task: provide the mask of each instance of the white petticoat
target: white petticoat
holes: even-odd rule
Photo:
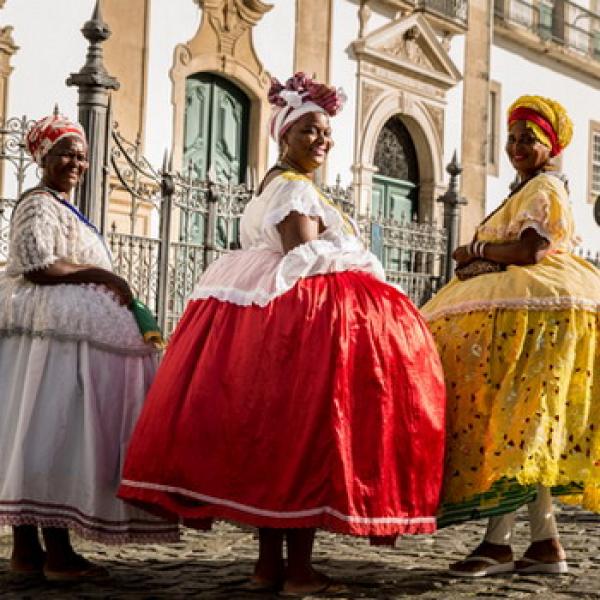
[[[127,505],[115,497],[127,444],[158,364],[156,355],[135,356],[118,354],[95,347],[87,341],[69,341],[25,335],[0,337],[0,379],[2,391],[0,398],[0,525],[21,525],[26,524],[69,528],[90,539],[109,543],[174,541],[178,539],[177,527]]]
[[[300,245],[286,254],[266,247],[254,247],[231,252],[213,263],[201,277],[190,297],[191,300],[211,297],[245,306],[253,304],[264,307],[275,298],[288,291],[302,278],[323,274],[353,270],[368,272],[385,282],[385,275],[381,264],[373,254],[365,249],[357,238],[350,237],[327,239],[323,237]]]
[[[7,336],[23,334],[40,337],[50,337],[63,340],[85,340],[99,348],[109,349],[113,352],[140,355],[147,355],[156,351],[152,346],[145,343],[132,314],[127,308],[120,305],[113,294],[104,286],[88,284],[35,285],[21,276],[12,277],[0,272],[0,336]]]

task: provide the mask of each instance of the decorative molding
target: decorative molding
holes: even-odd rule
[[[365,32],[366,28],[369,20],[372,14],[372,11],[369,5],[369,0],[361,0],[360,5],[358,12],[359,24],[359,32],[358,37],[363,39]]]
[[[422,103],[431,118],[440,141],[444,139],[444,118],[445,114],[443,108],[426,103]]]
[[[359,112],[357,125],[353,171],[359,209],[363,214],[370,210],[374,155],[378,137],[388,120],[398,115],[408,130],[414,143],[419,165],[420,180],[419,191],[419,217],[423,222],[441,218],[441,207],[434,201],[443,185],[444,104],[447,91],[461,80],[461,75],[424,15],[413,13],[407,16],[401,16],[352,43],[352,47],[358,60]]]
[[[382,49],[394,56],[402,57],[413,63],[429,69],[434,69],[432,62],[427,56],[418,41],[420,34],[419,30],[415,25],[405,31],[397,38],[390,43],[382,47]]]
[[[376,100],[378,96],[382,94],[385,90],[381,88],[365,82],[362,82],[362,109],[361,122],[364,122],[369,112]]]
[[[397,79],[398,75],[406,76],[410,79],[432,84],[443,93],[461,81],[461,74],[426,19],[420,14],[414,13],[409,16],[395,20],[383,26],[364,37],[355,41],[352,46],[356,56],[362,61],[390,74]]]

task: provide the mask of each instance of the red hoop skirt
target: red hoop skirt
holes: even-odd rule
[[[345,272],[302,278],[292,289],[263,307],[238,305],[213,299],[191,301],[170,343],[130,443],[119,497],[197,527],[207,526],[212,518],[229,519],[260,527],[315,527],[346,534],[377,536],[433,532],[442,476],[445,400],[442,370],[430,332],[413,304],[401,292],[365,273]]]

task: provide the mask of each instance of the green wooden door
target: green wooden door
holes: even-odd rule
[[[388,120],[379,135],[375,151],[374,162],[379,172],[373,177],[372,186],[371,213],[373,217],[371,235],[371,250],[378,256],[386,270],[407,271],[411,270],[411,253],[400,246],[395,236],[387,235],[394,224],[409,223],[418,216],[418,192],[419,172],[416,151],[410,133],[398,115]]]
[[[227,80],[212,74],[201,73],[188,78],[186,82],[186,102],[183,159],[184,173],[190,168],[193,176],[204,181],[209,176],[218,182],[236,185],[245,182],[247,169],[247,156],[249,111],[250,103],[244,93]],[[197,244],[204,243],[207,225],[205,214],[188,211],[181,216],[180,233],[181,239]],[[229,222],[224,216],[218,216],[216,226],[216,242],[219,247],[226,249],[234,247],[239,236],[239,220]]]
[[[405,271],[410,270],[410,253],[403,250],[398,246],[384,244],[384,234],[383,229],[386,225],[386,221],[393,221],[397,223],[410,223],[416,215],[416,203],[415,199],[416,185],[408,181],[402,181],[382,176],[374,176],[372,187],[372,215],[379,224],[380,231],[372,231],[372,250],[378,257],[386,269],[398,271]]]
[[[218,182],[240,183],[245,182],[247,159],[249,100],[241,90],[228,81],[215,75],[201,73],[188,78],[186,82],[186,102],[183,158],[185,166],[191,165],[194,175],[201,179],[206,179],[209,169]]]

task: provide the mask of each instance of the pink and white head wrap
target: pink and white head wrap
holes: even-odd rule
[[[272,138],[279,143],[283,135],[293,123],[306,114],[313,112],[326,114],[333,117],[340,112],[347,98],[342,88],[333,88],[310,79],[304,73],[299,72],[286,81],[285,85],[281,84],[276,78],[272,78],[268,98],[273,107],[270,123],[270,133]]]
[[[43,158],[45,157],[55,144],[65,137],[78,137],[87,148],[87,142],[84,130],[79,123],[74,122],[62,115],[58,114],[53,115],[43,118],[34,123],[29,130],[26,135],[25,141],[27,150],[37,164],[41,166]]]

